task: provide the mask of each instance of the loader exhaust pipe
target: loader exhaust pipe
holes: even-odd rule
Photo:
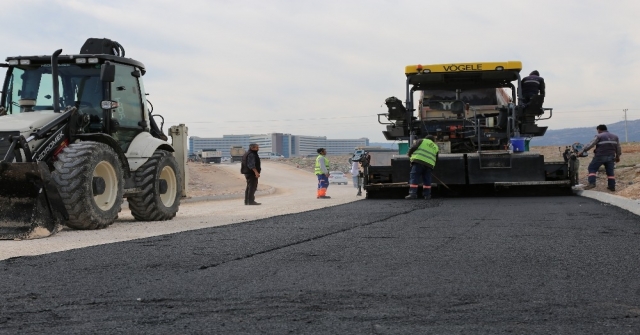
[[[52,54],[51,59],[51,63],[53,86],[53,104],[54,104],[53,108],[55,113],[60,113],[59,100],[59,91],[58,68],[58,56],[62,53],[62,49],[59,49]]]

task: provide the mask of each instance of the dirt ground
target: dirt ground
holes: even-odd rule
[[[240,194],[244,192],[245,182],[244,177],[239,172],[240,163],[226,163],[236,165],[238,172],[234,174],[227,169],[221,169],[219,164],[206,164],[190,162],[188,166],[190,175],[189,192],[191,197],[219,195]],[[596,191],[606,192],[632,199],[640,199],[640,143],[621,144],[623,153],[620,163],[617,163],[615,172],[617,181],[616,192],[610,192],[606,189],[607,181],[603,166],[598,173]],[[547,146],[543,147],[531,147],[530,151],[541,152],[545,157],[545,161],[563,161],[562,154],[564,147],[556,146]],[[278,161],[280,163],[290,165],[305,171],[312,171],[315,163],[315,158],[292,158]],[[347,179],[352,176],[348,174],[350,167],[348,162],[349,154],[339,156],[329,156],[331,164],[331,170],[338,170],[347,173]],[[581,184],[587,185],[587,167],[593,156],[592,150],[588,157],[580,158],[580,180]],[[259,185],[258,191],[270,188],[270,185]],[[271,185],[277,188],[279,185]]]
[[[621,161],[616,164],[615,172],[616,180],[616,192],[611,192],[607,190],[607,179],[604,167],[601,167],[598,172],[595,191],[611,193],[619,196],[631,199],[640,199],[640,143],[634,142],[621,144],[622,152]],[[566,147],[554,146],[546,146],[542,147],[531,147],[530,150],[542,153],[545,157],[545,161],[563,161],[562,153]],[[580,162],[579,176],[581,185],[588,185],[587,176],[587,168],[593,157],[593,150],[591,150],[588,157],[579,158]]]
[[[240,167],[240,163],[205,164],[197,162],[190,162],[186,164],[189,171],[189,183],[188,187],[189,197],[196,197],[239,194],[244,193],[246,183],[243,175],[239,173]],[[272,163],[281,163],[298,168],[303,171],[314,172],[315,158],[293,158],[274,161]],[[351,175],[348,173],[351,167],[348,161],[351,155],[336,156],[329,157],[331,164],[331,171],[341,171],[346,172],[350,182]],[[268,185],[258,184],[258,191],[266,190],[272,187],[279,188],[285,185]],[[233,165],[237,166],[237,173],[221,167],[226,167],[229,165]]]
[[[246,183],[244,176],[240,172],[240,163],[227,163],[237,165],[237,173],[233,173],[227,169],[221,169],[219,164],[204,164],[197,162],[189,162],[187,166],[189,170],[189,178],[188,193],[190,197],[196,197],[220,195],[243,194],[245,189]],[[265,190],[271,186],[258,184],[258,191]]]

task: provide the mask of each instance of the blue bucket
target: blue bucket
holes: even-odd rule
[[[525,138],[511,138],[511,143],[513,151],[514,152],[524,152],[525,150]]]

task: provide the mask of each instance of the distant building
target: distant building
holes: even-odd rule
[[[330,155],[336,154],[337,155],[348,154],[352,154],[356,147],[364,147],[369,146],[369,140],[366,138],[361,138],[357,139],[330,139],[326,140],[325,148],[327,149],[327,154]]]
[[[282,155],[287,158],[292,157],[297,157],[317,154],[317,149],[323,147],[327,149],[328,155],[339,155],[352,153],[356,147],[369,146],[369,138],[349,139],[328,139],[324,136],[314,136],[294,135],[282,133],[271,133],[269,134],[224,135],[220,138],[203,138],[195,136],[189,137],[189,153],[193,154],[204,149],[217,149],[221,151],[223,156],[230,156],[230,150],[231,146],[243,146],[246,150],[250,143],[257,143],[260,147],[260,152],[271,152]]]
[[[235,146],[242,145],[245,149],[249,147],[251,135],[223,135],[223,138],[202,138],[194,136],[189,137],[188,141],[189,151],[189,155],[194,154],[205,149],[217,149],[222,151],[222,155],[227,157],[230,156],[230,147]]]

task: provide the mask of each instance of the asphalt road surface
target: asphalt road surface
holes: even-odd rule
[[[431,201],[367,200],[295,214],[36,256],[11,258],[0,262],[0,333],[7,334],[320,334],[640,334],[640,221],[637,215],[587,198],[571,197],[435,199]]]

